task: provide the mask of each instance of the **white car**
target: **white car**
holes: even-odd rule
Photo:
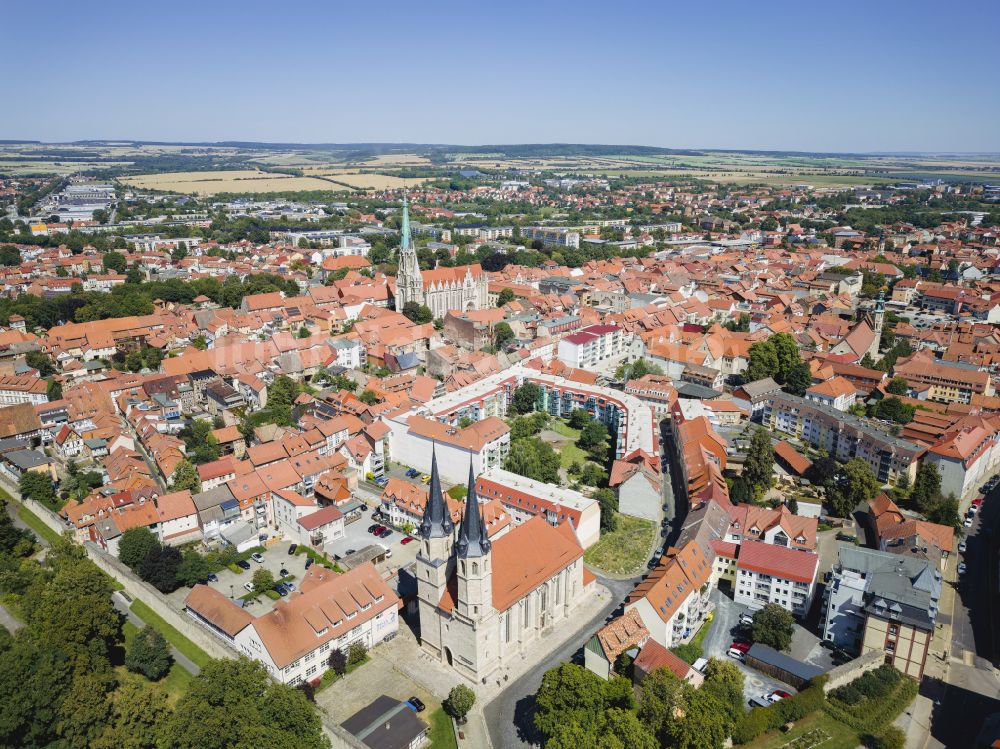
[[[964,521],[964,527],[968,528],[972,526],[974,518],[970,516],[967,516]]]
[[[747,613],[745,613],[740,616],[739,621],[740,625],[749,626],[753,625],[753,616]]]
[[[255,553],[251,555],[251,559],[258,564],[262,564],[264,561],[264,557],[259,553]]]
[[[963,539],[960,543],[958,547],[958,549],[960,553],[964,553],[965,552],[967,547],[967,543],[965,539]]]
[[[958,575],[962,575],[966,573],[967,567],[965,563],[964,562],[960,562],[957,568]]]
[[[736,648],[730,648],[727,653],[729,657],[736,659],[742,662],[745,660],[745,654],[740,650]]]
[[[254,587],[252,583],[250,582],[246,582],[243,587],[249,592],[254,592]]]

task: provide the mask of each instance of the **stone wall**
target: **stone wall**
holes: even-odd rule
[[[882,651],[872,650],[865,654],[832,669],[827,674],[827,679],[824,685],[824,692],[827,693],[854,680],[866,672],[871,671],[883,664],[885,655]]]

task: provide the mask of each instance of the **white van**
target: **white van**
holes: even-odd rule
[[[727,653],[729,657],[736,659],[742,662],[745,660],[745,653],[737,648],[730,648]]]
[[[706,666],[707,668],[708,660],[705,658],[699,658],[692,664],[692,668],[696,671],[700,673],[704,673]]]

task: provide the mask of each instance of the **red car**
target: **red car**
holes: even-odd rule
[[[751,647],[749,643],[739,641],[735,641],[731,644],[731,648],[738,650],[744,653],[748,652]]]
[[[772,693],[772,697],[776,696],[782,699],[786,699],[792,696],[789,692],[782,690],[776,690]]]
[[[400,541],[401,545],[406,545],[416,540],[411,536],[406,536]]]
[[[971,502],[972,506],[977,508],[981,506],[983,503],[983,499],[982,497],[978,497]]]

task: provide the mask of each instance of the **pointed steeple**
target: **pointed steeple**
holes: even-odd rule
[[[411,238],[409,222],[407,194],[404,191],[401,224],[401,241],[400,248],[401,252],[408,250],[411,246]]]
[[[442,494],[436,459],[436,451],[432,448],[432,455],[431,478],[428,498],[420,528],[421,535],[424,539],[447,537],[453,532],[454,525]]]
[[[482,517],[481,509],[476,492],[473,468],[470,461],[468,486],[465,511],[460,528],[456,546],[457,558],[471,558],[485,556],[491,550],[491,543],[488,538],[485,524]]]

